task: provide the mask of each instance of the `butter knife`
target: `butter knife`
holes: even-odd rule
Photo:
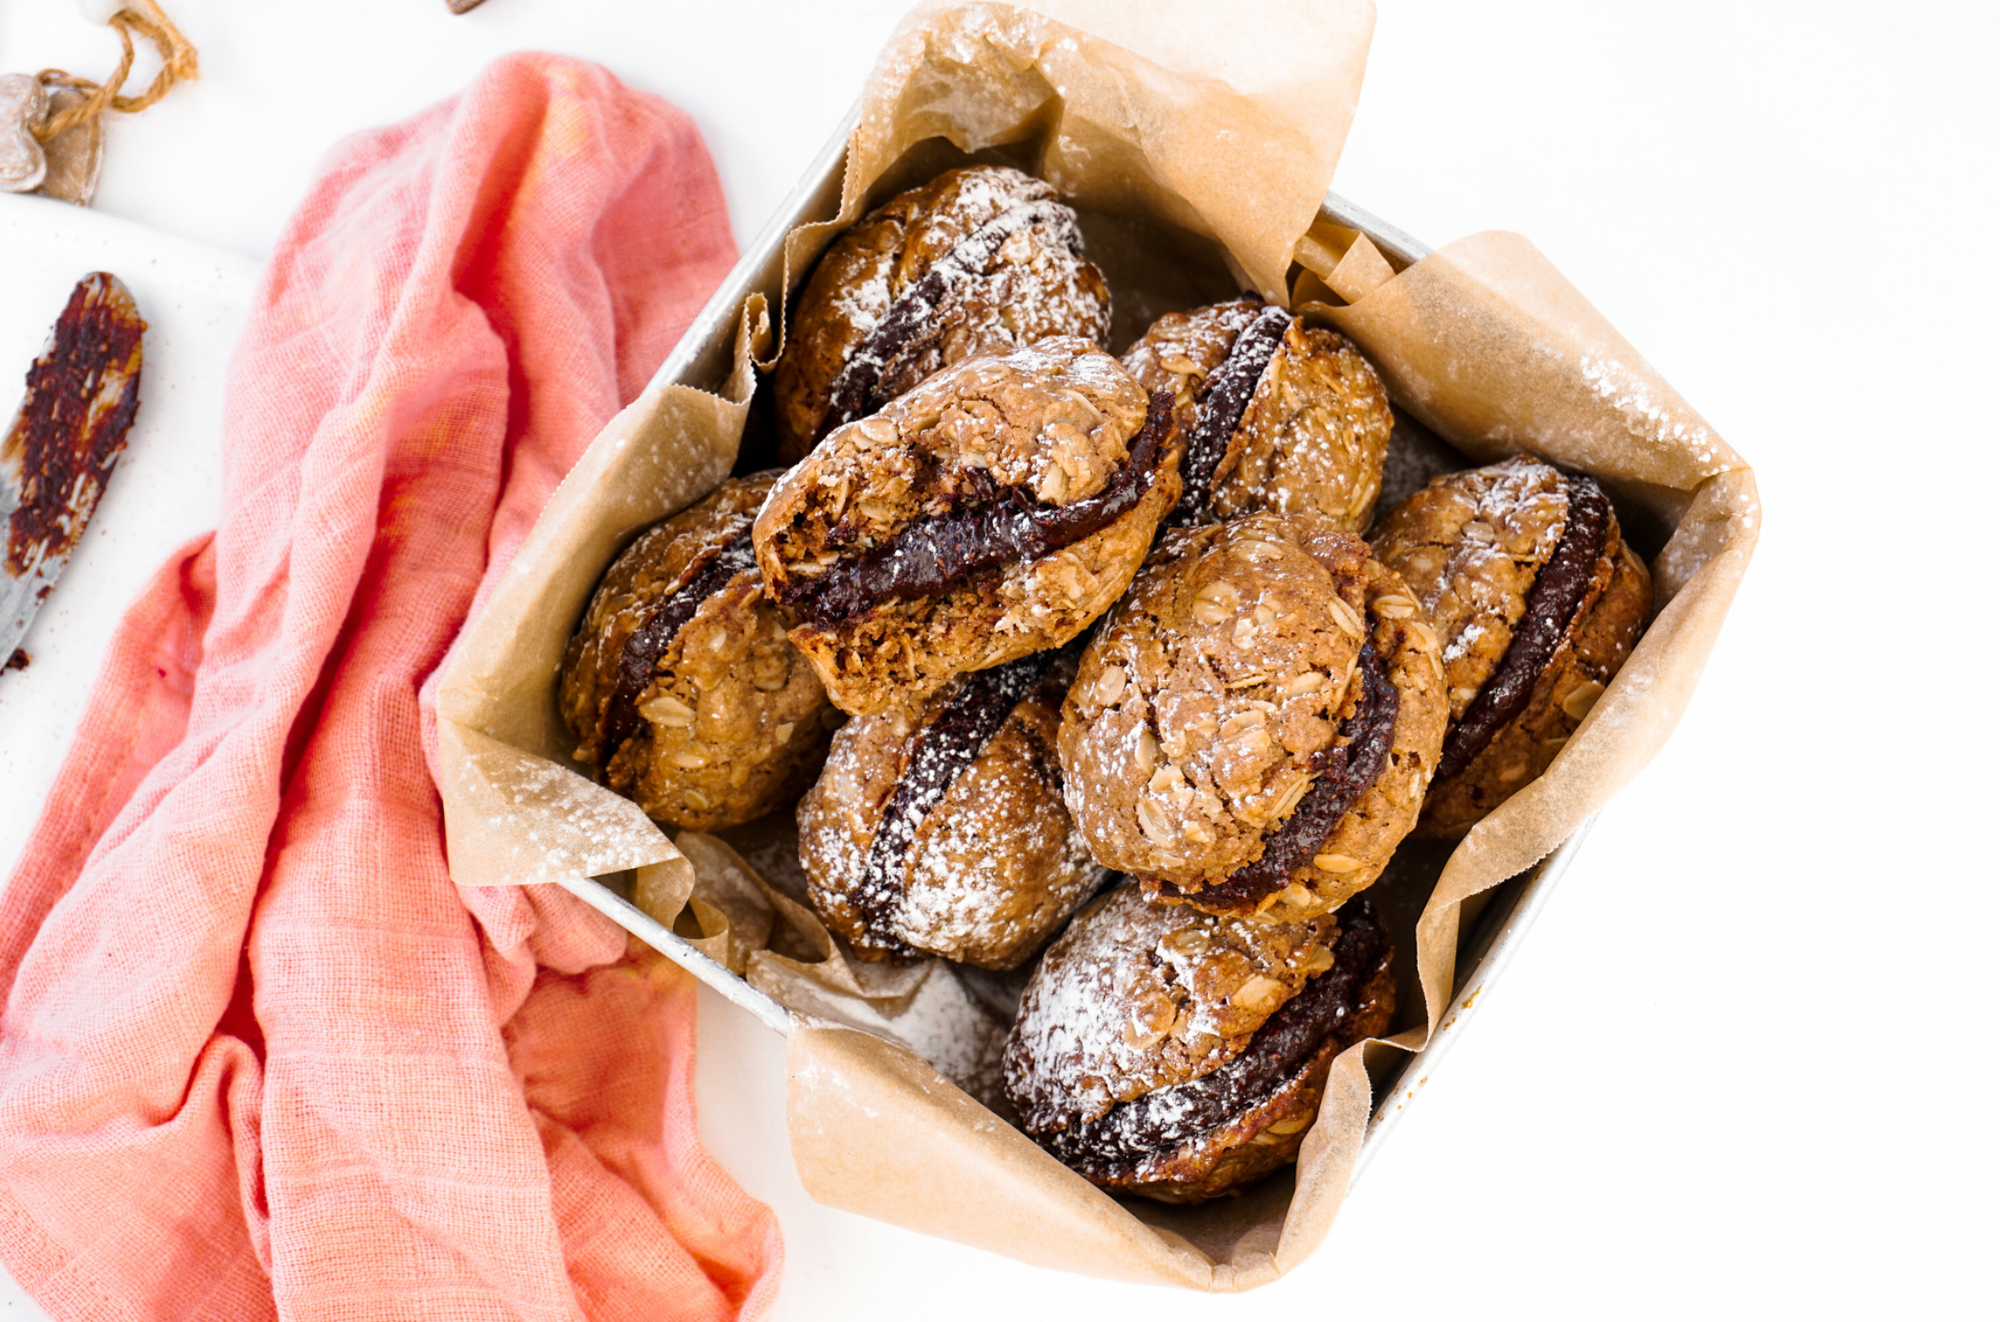
[[[98,271],[77,283],[42,352],[28,372],[24,399],[0,447],[0,520],[4,520],[4,545],[0,545],[0,669],[26,664],[18,645],[81,538],[122,451],[137,410],[144,325],[128,289],[112,275]]]

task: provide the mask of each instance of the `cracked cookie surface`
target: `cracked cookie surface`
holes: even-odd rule
[[[1169,1201],[1193,1201],[1235,1190],[1293,1159],[1314,1116],[1332,1057],[1348,1045],[1387,1030],[1394,1007],[1391,944],[1367,901],[1299,923],[1255,923],[1151,903],[1127,880],[1084,910],[1047,953],[1030,982],[1004,1054],[1005,1085],[1031,1136],[1096,1184]]]
[[[1170,532],[1086,650],[1063,712],[1059,741],[1067,802],[1100,863],[1135,875],[1156,896],[1222,912],[1296,919],[1329,911],[1372,882],[1413,823],[1439,753],[1446,715],[1437,643],[1399,579],[1369,556],[1367,546],[1322,516],[1261,514],[1222,524]]]
[[[1115,361],[1085,340],[1057,338],[1008,355],[959,362],[867,418],[839,429],[779,482],[757,519],[752,539],[770,591],[796,617],[791,639],[813,662],[835,703],[856,716],[923,699],[953,676],[1063,645],[1118,599],[1145,556],[1159,521],[1179,494],[1178,451],[1166,448],[1165,399],[1151,400]]]
[[[1054,746],[1060,701],[1074,673],[1074,657],[1042,654],[955,680],[927,702],[851,720],[835,737],[825,770],[799,806],[800,854],[814,905],[826,922],[869,961],[929,953],[998,970],[1016,967],[1038,950],[1102,879],[1062,803]]]
[[[1385,518],[1374,540],[1377,555],[1404,577],[1440,637],[1452,723],[1441,768],[1424,810],[1423,829],[1427,834],[1460,834],[1547,768],[1628,656],[1651,609],[1651,577],[1643,562],[1625,544],[1608,499],[1591,479],[1571,476],[1526,455],[1444,476],[1408,498]]]
[[[1174,394],[1176,426],[1189,438],[1183,498],[1174,520],[1181,522],[1220,521],[1259,511],[1325,514],[1349,532],[1362,532],[1372,514],[1394,421],[1386,390],[1373,368],[1345,337],[1249,296],[1241,299],[1162,317],[1124,355],[1123,362],[1145,388]]]
[[[1099,271],[1083,256],[1074,216],[1049,185],[1016,169],[973,165],[947,171],[925,186],[904,192],[862,218],[827,249],[799,297],[773,381],[782,459],[794,463],[834,426],[870,412],[944,367],[975,355],[1006,352],[1054,335],[1076,335],[1100,342],[1110,326],[1110,293]]]
[[[725,482],[704,500],[646,531],[607,569],[565,654],[558,697],[565,723],[579,742],[575,758],[653,817],[686,829],[711,830],[748,821],[788,802],[812,780],[838,718],[810,664],[791,646],[776,606],[765,598],[748,539],[752,518],[778,475],[766,473]]]

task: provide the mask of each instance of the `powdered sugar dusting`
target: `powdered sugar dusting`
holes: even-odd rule
[[[1560,542],[1569,511],[1568,487],[1560,471],[1523,455],[1491,466],[1441,476],[1392,512],[1374,538],[1375,555],[1404,579],[1439,637],[1453,720],[1460,719],[1499,665],[1526,607],[1527,595]]]
[[[633,804],[568,769],[482,738],[487,747],[473,749],[468,762],[477,782],[461,786],[476,794],[485,815],[479,824],[490,847],[504,841],[504,857],[483,856],[480,863],[482,878],[516,884],[604,874],[668,856],[670,849],[658,828]]]
[[[1045,956],[1026,990],[1005,1058],[1009,1089],[1037,1133],[1099,1118],[1117,1104],[1211,1072],[1237,1054],[1274,1009],[1306,983],[1309,968],[1325,967],[1339,926],[1330,916],[1301,924],[1246,922],[1147,902],[1136,883],[1127,881],[1083,911]]]
[[[891,305],[889,283],[886,273],[879,279],[856,281],[841,288],[833,300],[833,307],[837,314],[848,321],[858,333],[865,337],[876,329]]]
[[[1722,471],[1735,456],[1698,418],[1688,421],[1692,416],[1678,400],[1663,400],[1651,382],[1622,361],[1583,355],[1578,368],[1589,388],[1621,417],[1630,436],[1673,455],[1691,455],[1707,474]]]
[[[882,948],[918,950],[995,968],[1010,967],[1028,956],[1090,891],[1101,876],[1068,818],[1053,780],[1053,732],[1060,693],[1071,672],[1068,662],[1044,656],[1024,659],[956,682],[948,697],[917,714],[894,712],[859,719],[840,733],[823,779],[801,807],[803,855],[815,885],[815,903],[836,927]]]
[[[948,172],[924,189],[901,195],[879,213],[876,228],[899,221],[907,227],[897,243],[828,301],[828,311],[844,326],[842,358],[827,390],[818,435],[865,416],[946,366],[978,354],[1006,352],[1054,335],[1082,335],[1101,346],[1110,326],[1110,296],[1101,276],[1084,257],[1075,215],[1045,182],[1006,167],[974,167]]]

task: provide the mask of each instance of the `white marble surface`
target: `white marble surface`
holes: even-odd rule
[[[704,1138],[753,1193],[776,1206],[788,1239],[781,1319],[904,1315],[1230,1317],[1969,1316],[1993,1310],[1995,1036],[1984,1017],[1985,961],[2000,910],[1981,809],[1995,789],[1984,659],[1996,634],[1985,586],[1997,435],[1985,394],[1996,358],[1995,170],[2000,11],[1981,3],[1630,5],[1383,1],[1367,86],[1337,183],[1346,194],[1432,243],[1493,226],[1528,233],[1757,467],[1768,513],[1764,546],[1675,741],[1609,810],[1504,980],[1352,1197],[1327,1245],[1290,1278],[1244,1299],[1182,1296],[1057,1276],[814,1206],[797,1183],[782,1137],[782,1052],[776,1037],[704,991],[699,1088]],[[690,110],[717,157],[740,240],[753,235],[846,106],[902,3],[681,5],[638,0],[494,0],[461,19],[435,0],[168,0],[204,57],[203,81],[111,132],[99,218],[123,218],[119,242],[157,245],[161,348],[128,464],[31,644],[75,659],[27,702],[0,676],[0,802],[46,783],[115,612],[166,550],[213,512],[215,357],[177,347],[225,339],[234,297],[333,140],[446,96],[498,52],[531,46],[584,54]],[[115,48],[69,4],[0,9],[0,69],[107,68]],[[41,332],[15,324],[34,280],[65,288],[0,197],[0,376],[10,379]],[[144,511],[150,471],[186,495]],[[0,1287],[5,1317],[40,1317],[30,1301]],[[11,858],[28,824],[0,822],[0,857]]]

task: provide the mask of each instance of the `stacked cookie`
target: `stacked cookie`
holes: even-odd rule
[[[1395,418],[1380,378],[1352,344],[1313,319],[1250,297],[1160,317],[1119,360],[1105,351],[1111,299],[1067,209],[1041,181],[1005,167],[965,167],[891,200],[835,240],[798,298],[772,389],[788,471],[740,479],[640,537],[608,571],[565,659],[560,701],[583,764],[663,822],[711,830],[798,803],[801,859],[816,909],[862,960],[942,957],[1001,971],[1034,965],[1005,1054],[1006,1089],[1026,1131],[1100,1187],[1181,1202],[1237,1191],[1297,1156],[1335,1054],[1387,1028],[1394,1011],[1393,942],[1364,892],[1411,833],[1460,834],[1544,769],[1622,663],[1650,611],[1650,582],[1599,486],[1527,458],[1441,477],[1369,529]]]

